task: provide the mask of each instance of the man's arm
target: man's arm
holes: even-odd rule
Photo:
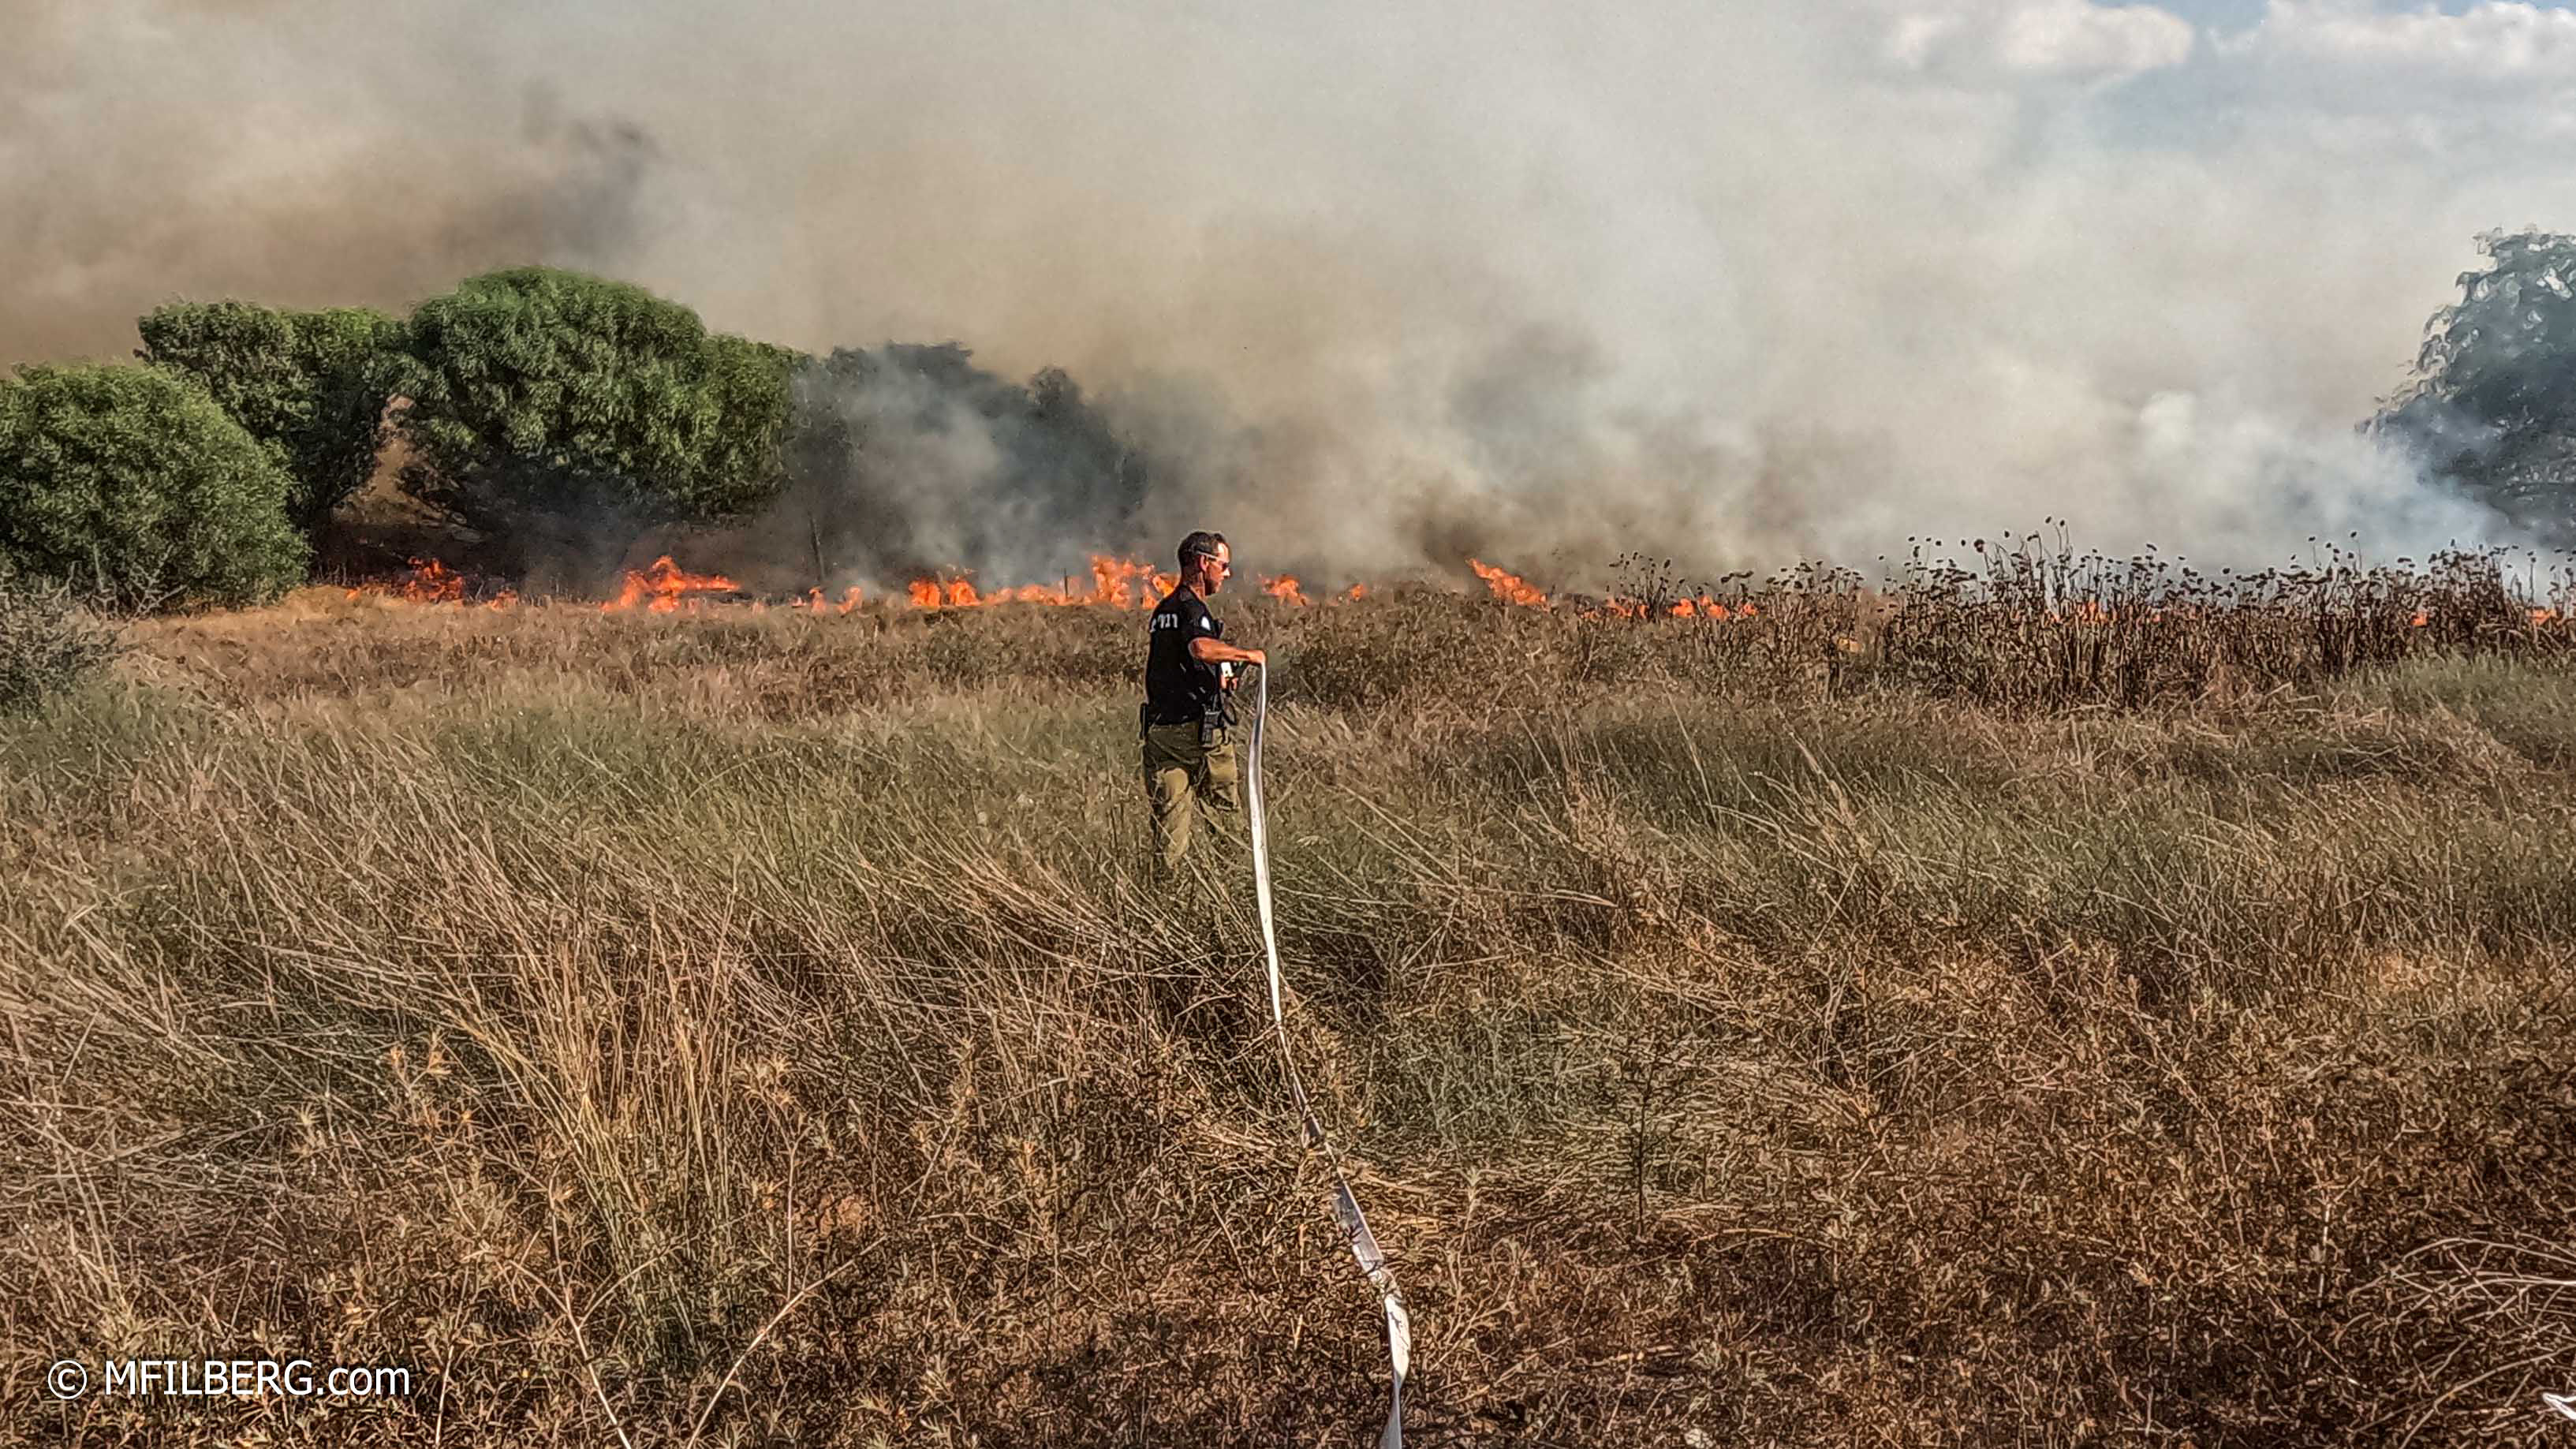
[[[1200,636],[1189,641],[1191,658],[1201,663],[1218,664],[1229,663],[1259,665],[1267,664],[1263,651],[1237,648],[1212,637]]]

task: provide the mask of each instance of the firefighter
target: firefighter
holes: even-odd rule
[[[1226,695],[1236,684],[1236,666],[1262,666],[1264,652],[1223,643],[1223,626],[1208,609],[1205,601],[1220,591],[1231,570],[1229,546],[1222,534],[1203,530],[1189,533],[1179,545],[1180,581],[1150,614],[1144,702],[1139,711],[1143,770],[1159,870],[1168,879],[1186,858],[1198,809],[1229,815],[1240,812],[1238,762],[1230,731],[1234,723]]]

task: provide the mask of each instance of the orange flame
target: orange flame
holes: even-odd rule
[[[352,600],[371,594],[413,603],[462,603],[466,584],[464,576],[448,568],[438,560],[413,558],[409,562],[410,574],[401,580],[369,583],[347,590],[347,597]]]
[[[1354,584],[1342,597],[1347,600],[1356,601],[1364,599],[1368,594],[1368,587],[1364,584]]]
[[[1545,607],[1549,601],[1547,595],[1522,579],[1499,568],[1471,558],[1469,564],[1472,570],[1485,581],[1496,598],[1518,605]]]
[[[1266,593],[1289,604],[1302,606],[1310,603],[1301,590],[1299,580],[1292,576],[1282,576],[1275,578],[1262,578],[1261,585]]]
[[[1750,604],[1740,604],[1731,610],[1724,602],[1703,594],[1691,599],[1678,601],[1670,607],[1670,614],[1679,617],[1698,617],[1718,621],[1751,617],[1754,611]]]
[[[670,555],[663,555],[644,571],[625,570],[620,596],[600,606],[604,613],[644,606],[659,614],[679,610],[688,594],[737,592],[737,584],[723,575],[694,575],[678,568]],[[687,599],[693,605],[700,601]]]
[[[2419,609],[2413,615],[2410,622],[2412,627],[2425,627],[2429,621],[2428,613]]]
[[[1140,562],[1095,554],[1091,560],[1093,583],[1091,601],[1105,603],[1121,609],[1150,605],[1154,599],[1140,599],[1134,605],[1129,602],[1131,590],[1141,590],[1151,579],[1151,572],[1148,566]]]
[[[826,610],[844,615],[856,609],[863,600],[863,590],[855,585],[848,588],[837,605],[829,602],[820,587],[809,588],[806,598],[790,602],[790,607],[820,615]]]
[[[1091,560],[1091,583],[1088,592],[1079,590],[1071,578],[1059,585],[1033,584],[980,591],[966,578],[918,578],[907,584],[907,595],[914,606],[922,608],[963,607],[1012,603],[1036,603],[1063,606],[1103,604],[1121,609],[1146,608],[1179,585],[1177,575],[1156,573],[1143,562],[1095,554]]]

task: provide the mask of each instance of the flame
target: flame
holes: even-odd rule
[[[1494,597],[1513,604],[1536,607],[1550,607],[1550,596],[1522,578],[1472,557],[1468,565],[1487,585]],[[1750,603],[1727,604],[1704,592],[1692,597],[1675,600],[1660,606],[1660,617],[1742,620],[1756,617],[1759,611]],[[1611,596],[1585,611],[1585,617],[1642,620],[1658,615],[1658,606],[1652,601]],[[1366,596],[1365,586],[1355,585],[1345,597],[1356,599]]]
[[[957,608],[1009,603],[1036,603],[1060,606],[1105,605],[1121,609],[1146,608],[1178,587],[1178,575],[1158,572],[1144,562],[1107,555],[1093,555],[1087,589],[1077,575],[1057,585],[1037,584],[983,590],[963,576],[919,578],[908,583],[904,596],[919,608]],[[644,607],[661,613],[701,607],[702,595],[740,592],[740,585],[723,574],[690,574],[665,554],[644,570],[625,570],[617,596],[597,606],[605,613]],[[521,601],[515,590],[503,589],[487,600],[471,600],[469,579],[436,560],[413,559],[408,577],[369,583],[346,590],[348,599],[372,596],[426,604],[477,604],[497,610],[514,607]],[[818,586],[785,606],[812,613],[852,613],[864,603],[864,589],[852,585],[835,602]],[[1263,579],[1263,587],[1274,596],[1298,605],[1309,602],[1296,578]],[[753,610],[765,613],[768,603],[755,600]]]
[[[1548,596],[1522,579],[1499,568],[1471,558],[1469,564],[1472,570],[1485,581],[1496,598],[1518,605],[1545,607],[1548,602]]]
[[[2429,622],[2428,613],[2422,610],[2418,610],[2413,615],[2410,622],[2412,627],[2425,627]]]
[[[789,607],[818,614],[828,611],[845,615],[859,607],[864,597],[862,588],[854,585],[848,588],[837,604],[830,602],[820,587],[809,588],[806,598],[792,601]]]
[[[1140,562],[1095,554],[1091,560],[1093,583],[1091,600],[1122,609],[1150,605],[1155,599],[1139,599],[1135,605],[1129,604],[1130,589],[1141,589],[1152,577],[1148,566]]]
[[[1289,604],[1302,606],[1310,603],[1301,590],[1299,580],[1292,576],[1282,576],[1275,578],[1262,578],[1261,585],[1266,593]]]
[[[2530,623],[2535,626],[2544,625],[2558,620],[2561,616],[2558,610],[2552,607],[2534,607],[2529,610]]]
[[[370,582],[345,590],[350,601],[369,596],[415,604],[479,607],[502,611],[516,606],[520,598],[514,589],[503,588],[485,600],[470,600],[468,577],[437,560],[413,558],[409,562],[409,573],[401,579]]]
[[[371,594],[417,603],[436,604],[464,601],[465,579],[462,574],[449,569],[438,560],[413,558],[409,562],[410,574],[401,580],[369,583],[347,590],[347,597],[352,600]]]
[[[737,584],[722,575],[692,575],[678,568],[670,555],[661,556],[644,571],[626,570],[620,596],[600,606],[604,613],[644,606],[659,614],[681,609],[684,598],[690,594],[736,592]],[[687,599],[692,606],[700,601]]]
[[[1732,609],[1724,602],[1703,594],[1693,599],[1680,600],[1669,606],[1669,614],[1675,617],[1696,617],[1716,621],[1724,621],[1752,617],[1755,611],[1751,604],[1737,604]]]
[[[1121,609],[1146,608],[1178,586],[1178,575],[1154,572],[1148,564],[1107,555],[1092,555],[1090,588],[1085,592],[1069,577],[1060,585],[1033,584],[980,591],[964,577],[914,579],[907,586],[907,597],[916,608],[970,607],[1009,603],[1033,603],[1059,606],[1104,605]]]
[[[1341,597],[1350,601],[1359,601],[1368,596],[1368,587],[1364,584],[1355,584]]]
[[[1002,590],[989,597],[981,596],[971,582],[961,577],[946,579],[915,579],[907,587],[908,595],[914,606],[922,608],[967,607],[1006,601],[1013,591]]]

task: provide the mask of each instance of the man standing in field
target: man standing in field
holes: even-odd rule
[[[1202,530],[1189,533],[1179,546],[1180,579],[1171,593],[1155,605],[1150,618],[1145,703],[1140,711],[1143,767],[1160,870],[1166,878],[1178,870],[1188,850],[1197,808],[1231,814],[1239,811],[1237,760],[1225,694],[1233,685],[1231,665],[1263,665],[1265,654],[1224,644],[1221,625],[1204,602],[1219,591],[1230,574],[1230,549],[1222,534]]]

